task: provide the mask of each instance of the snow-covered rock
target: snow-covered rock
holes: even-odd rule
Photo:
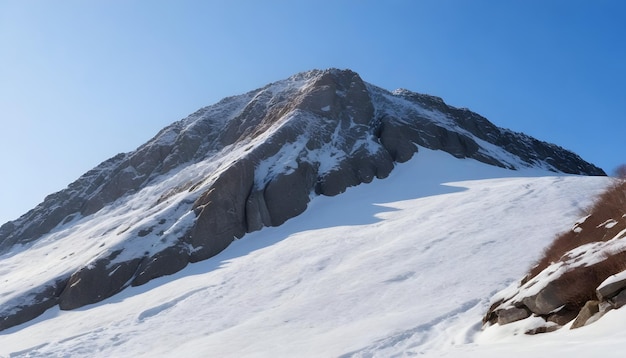
[[[614,183],[599,197],[591,208],[587,209],[589,214],[576,221],[572,229],[561,233],[550,247],[545,251],[544,255],[523,279],[495,295],[493,299],[494,303],[485,316],[484,323],[504,325],[520,320],[527,319],[530,315],[514,314],[527,309],[534,317],[542,317],[552,329],[552,323],[557,323],[557,329],[574,320],[570,328],[578,328],[596,321],[610,310],[622,307],[626,303],[622,294],[626,289],[626,275],[624,271],[626,259],[626,221],[623,214],[626,210],[626,182],[616,179]]]
[[[34,313],[58,303],[62,309],[70,309],[100,301],[132,285],[141,285],[155,278],[177,272],[189,263],[207,259],[221,252],[235,240],[264,227],[277,226],[302,213],[315,195],[337,195],[352,186],[387,177],[396,163],[408,161],[421,147],[448,152],[457,158],[470,158],[499,167],[513,169],[533,168],[572,174],[603,175],[602,170],[559,147],[498,127],[471,111],[448,106],[441,99],[404,90],[390,92],[367,83],[351,70],[330,70],[305,72],[242,95],[227,98],[163,129],[151,140],[133,152],[117,155],[98,166],[18,219],[0,227],[0,253],[3,263],[22,271],[20,258],[24,252],[39,252],[48,258],[46,262],[30,269],[33,274],[22,278],[24,282],[6,282],[6,293],[0,299],[0,330],[30,319]],[[71,248],[61,244],[69,241],[77,244]]]
[[[589,202],[611,182],[607,177],[566,176],[535,169],[508,170],[421,147],[409,162],[397,165],[387,178],[347,189],[341,196],[313,196],[306,211],[278,227],[268,227],[248,234],[214,257],[187,266],[180,271],[125,290],[101,302],[66,312],[54,306],[32,321],[4,330],[0,335],[0,357],[176,357],[382,357],[405,356],[445,357],[524,357],[550,354],[583,357],[599,355],[619,357],[626,341],[625,318],[620,309],[608,312],[600,321],[578,330],[562,330],[545,336],[514,335],[512,331],[524,332],[532,322],[525,320],[480,331],[480,319],[489,305],[489,296],[522,275],[558,232],[569,229]],[[27,285],[38,266],[52,270],[51,262],[57,265],[71,264],[84,242],[77,234],[55,243],[56,250],[24,250],[9,259],[4,255],[1,267],[4,295],[16,287],[15,282]],[[37,266],[27,266],[25,262],[37,262]]]

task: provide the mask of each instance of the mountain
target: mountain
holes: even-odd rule
[[[235,240],[266,227],[276,227],[305,212],[311,200],[318,195],[335,196],[353,186],[389,176],[396,164],[406,162],[421,150],[441,150],[457,158],[467,158],[493,166],[513,170],[539,169],[556,173],[604,175],[603,171],[562,148],[498,127],[471,111],[448,106],[439,98],[403,90],[390,92],[365,82],[351,70],[308,71],[242,95],[227,98],[165,128],[134,152],[117,155],[88,172],[63,190],[47,197],[41,204],[18,219],[0,226],[0,256],[5,290],[0,299],[0,330],[28,321],[56,305],[65,310],[75,309],[110,297],[130,286],[140,286],[156,278],[176,273],[191,263],[208,259],[220,253]],[[424,166],[424,174],[433,169]]]
[[[351,188],[339,196],[313,196],[305,212],[277,227],[268,227],[246,235],[212,258],[189,265],[180,271],[125,290],[101,302],[66,312],[55,306],[34,320],[0,332],[0,356],[13,357],[210,357],[386,357],[409,356],[442,357],[498,357],[589,356],[620,357],[623,351],[626,332],[626,310],[614,310],[592,325],[576,330],[562,330],[548,334],[529,336],[508,329],[514,325],[494,325],[481,332],[481,318],[490,306],[491,296],[519,279],[559,232],[568,230],[597,194],[611,183],[611,178],[563,175],[532,168],[509,170],[421,147],[411,160],[397,165],[387,178]],[[14,270],[2,263],[2,282],[25,279],[32,274],[28,269]],[[78,251],[82,238],[56,242],[57,248],[47,256]],[[22,266],[32,262],[42,263],[46,252],[20,251]]]

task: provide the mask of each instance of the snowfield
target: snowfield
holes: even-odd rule
[[[173,275],[156,279],[142,286],[130,288],[102,302],[71,311],[61,311],[56,306],[33,321],[0,332],[0,357],[153,357],[157,356],[208,357],[382,357],[424,355],[431,357],[510,357],[545,356],[548,352],[567,357],[622,356],[626,343],[626,310],[611,311],[597,323],[574,331],[565,329],[544,335],[526,336],[519,325],[493,326],[481,332],[481,320],[493,295],[521,277],[557,233],[570,229],[576,220],[586,215],[584,210],[611,181],[607,178],[557,175],[536,169],[510,171],[467,159],[457,159],[444,152],[421,148],[411,161],[397,165],[388,178],[349,189],[337,197],[314,197],[305,213],[279,226],[245,235],[215,257],[192,265]],[[3,274],[15,283],[29,274],[19,271]],[[58,240],[59,252],[71,252],[75,243]],[[34,265],[46,265],[46,254],[41,251],[38,258],[28,256]]]

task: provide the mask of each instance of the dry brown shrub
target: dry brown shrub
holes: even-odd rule
[[[563,233],[556,237],[552,244],[545,249],[542,256],[535,266],[531,268],[524,281],[528,281],[537,275],[552,263],[558,261],[569,251],[584,244],[610,240],[622,230],[626,228],[626,218],[622,216],[626,213],[626,181],[622,180],[616,180],[614,184],[610,187],[597,198],[589,211],[590,215],[583,223],[578,225],[583,230],[578,233],[571,230]],[[603,224],[612,219],[619,222],[612,228],[606,228]]]
[[[616,180],[609,188],[598,197],[591,209],[592,217],[595,217],[593,221],[598,225],[610,219],[620,220],[626,211],[626,181],[622,180]]]
[[[615,169],[615,175],[617,178],[626,179],[626,164],[622,164]]]
[[[585,266],[579,267],[567,272],[557,279],[554,284],[558,287],[559,297],[568,305],[580,308],[589,300],[597,300],[596,289],[602,282],[612,275],[626,270],[626,251],[622,251],[611,255],[606,256],[606,259],[590,266]]]

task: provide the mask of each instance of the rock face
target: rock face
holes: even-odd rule
[[[302,73],[242,95],[227,98],[167,127],[134,152],[116,155],[85,174],[65,189],[49,196],[39,205],[18,219],[0,226],[0,253],[9,259],[29,248],[50,245],[51,265],[40,269],[55,279],[45,280],[32,278],[33,290],[26,292],[16,289],[0,301],[0,329],[24,322],[58,303],[62,309],[71,309],[102,300],[131,285],[141,285],[152,279],[178,271],[190,263],[210,258],[247,233],[269,226],[277,226],[304,211],[312,195],[338,195],[349,187],[387,177],[396,163],[408,161],[421,146],[445,151],[458,158],[470,158],[505,168],[539,167],[557,172],[591,175],[604,175],[603,171],[562,148],[496,126],[478,114],[446,105],[441,99],[404,90],[390,92],[366,83],[353,71],[332,69]],[[76,240],[76,252],[56,254],[52,249],[57,240]],[[66,260],[71,270],[59,268],[53,260]],[[514,314],[512,319],[523,315],[521,311]]]
[[[587,324],[590,319],[600,312],[600,301],[588,301],[583,307],[572,324],[571,329],[574,329],[582,327]]]
[[[497,320],[498,324],[502,325],[521,320],[526,318],[530,316],[531,311],[524,307],[519,308],[517,307],[513,307],[508,309],[498,311]]]

